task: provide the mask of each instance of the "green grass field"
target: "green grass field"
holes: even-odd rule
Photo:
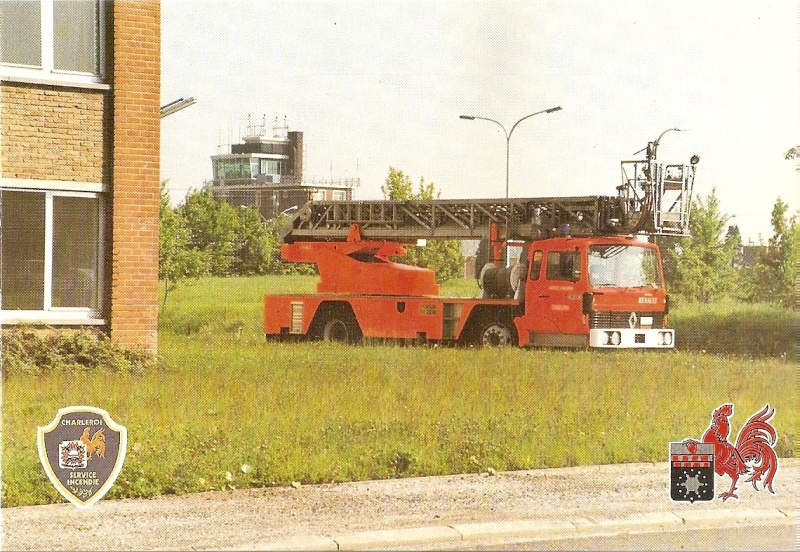
[[[264,292],[313,292],[314,277],[257,277],[232,279],[206,279],[172,292],[161,317],[158,335],[162,368],[145,373],[73,372],[61,370],[38,375],[10,374],[3,387],[3,507],[64,501],[43,473],[36,449],[36,427],[48,423],[60,407],[81,404],[102,407],[129,430],[129,449],[123,470],[107,498],[142,497],[207,490],[424,475],[627,462],[658,462],[666,459],[670,441],[702,437],[715,407],[727,402],[735,403],[731,440],[748,417],[767,403],[775,407],[779,457],[795,455],[797,404],[795,348],[796,314],[768,307],[724,304],[703,308],[678,302],[670,318],[677,332],[678,350],[666,352],[619,351],[605,352],[506,349],[494,350],[311,343],[265,343],[261,334],[261,303]],[[477,292],[472,281],[457,281],[443,289],[443,294],[468,296]]]

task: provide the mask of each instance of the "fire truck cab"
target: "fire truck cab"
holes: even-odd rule
[[[674,346],[674,331],[664,326],[668,309],[668,298],[664,284],[659,252],[656,246],[636,238],[615,236],[591,238],[554,238],[530,243],[520,264],[527,274],[520,282],[521,290],[517,295],[524,301],[523,314],[514,320],[520,346],[625,347],[665,348]]]

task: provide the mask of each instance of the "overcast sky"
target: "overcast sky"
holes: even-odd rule
[[[196,97],[197,104],[162,120],[162,178],[169,179],[173,203],[211,178],[211,155],[229,152],[228,143],[240,141],[248,121],[273,123],[276,118],[305,134],[305,177],[362,179],[354,199],[377,199],[390,166],[401,169],[415,181],[433,182],[445,198],[489,198],[505,196],[506,137],[499,125],[487,121],[462,121],[458,115],[469,114],[495,119],[508,128],[525,115],[559,105],[563,110],[523,120],[510,137],[510,196],[613,195],[621,177],[619,164],[669,128],[680,127],[688,131],[666,133],[658,151],[659,161],[686,162],[693,153],[701,157],[694,191],[705,197],[715,186],[723,209],[740,228],[745,240],[771,236],[770,212],[778,195],[797,210],[798,175],[795,162],[784,160],[784,152],[800,143],[798,5],[795,1],[555,1],[474,2],[447,0],[434,2],[230,0],[226,1],[162,0],[162,105],[182,97]]]

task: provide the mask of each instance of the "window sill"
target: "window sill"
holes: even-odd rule
[[[51,86],[56,86],[68,88],[73,88],[108,91],[112,88],[109,84],[83,81],[69,80],[63,80],[52,78],[28,76],[17,76],[0,74],[0,82],[4,83],[8,82],[13,83],[29,84]]]
[[[23,190],[79,192],[94,193],[110,192],[110,186],[104,183],[97,183],[70,181],[51,181],[32,179],[4,178],[0,177],[0,187],[11,190],[21,189]]]
[[[0,326],[5,325],[37,325],[60,326],[104,326],[108,324],[107,320],[99,318],[94,318],[89,316],[83,317],[75,313],[48,313],[40,311],[3,311],[0,315]]]

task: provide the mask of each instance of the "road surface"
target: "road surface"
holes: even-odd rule
[[[686,503],[669,500],[669,463],[629,464],[445,476],[318,485],[210,492],[145,500],[103,500],[83,511],[68,503],[2,510],[3,550],[50,550],[265,549],[270,548],[345,549],[386,547],[465,549],[516,539],[542,538],[555,541],[556,548],[569,542],[557,539],[572,538],[580,549],[589,546],[583,535],[615,535],[685,530],[700,532],[707,528],[736,527],[746,533],[752,528],[796,525],[800,478],[800,459],[781,459],[774,483],[775,494],[754,491],[750,484],[740,483],[738,500]],[[796,541],[774,540],[764,540],[779,549],[796,548]],[[618,548],[619,537],[610,537],[600,547]],[[716,477],[718,490],[729,485],[728,478]],[[706,541],[690,540],[691,548],[701,549]],[[708,548],[720,548],[715,539]]]

